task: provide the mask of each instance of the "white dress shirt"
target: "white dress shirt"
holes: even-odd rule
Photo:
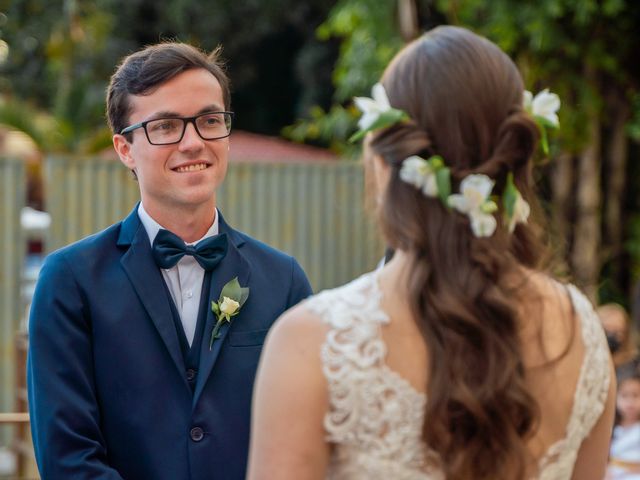
[[[194,338],[200,303],[202,286],[205,272],[192,255],[184,255],[175,266],[169,269],[161,269],[162,273],[180,317],[187,340],[191,347]],[[151,245],[162,226],[155,221],[145,210],[141,202],[138,209],[138,215],[148,235]],[[214,221],[210,228],[201,239],[186,245],[193,245],[206,238],[217,235],[219,231],[218,213],[216,208]]]

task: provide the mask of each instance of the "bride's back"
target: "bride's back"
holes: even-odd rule
[[[539,477],[545,480],[598,479],[604,472],[614,396],[607,345],[591,304],[574,286],[564,286],[540,272],[544,250],[543,231],[533,219],[538,211],[533,185],[532,162],[542,127],[523,105],[526,98],[523,81],[514,63],[494,43],[458,27],[439,27],[405,47],[388,66],[371,99],[357,99],[365,114],[359,123],[365,138],[364,164],[372,183],[379,226],[395,257],[383,269],[337,289],[317,295],[278,324],[267,352],[262,387],[282,376],[269,352],[316,395],[305,404],[301,401],[258,396],[260,402],[285,402],[282,414],[314,404],[312,432],[304,428],[296,440],[289,430],[281,448],[300,448],[297,465],[311,472],[310,457],[322,464],[329,455],[327,444],[332,446],[331,478],[387,478],[467,480],[509,480]],[[291,355],[284,354],[294,334],[298,341]],[[305,450],[301,438],[315,438]],[[315,353],[321,336],[321,361]],[[319,382],[313,373],[320,370],[325,378]],[[303,358],[292,367],[296,352]],[[328,332],[314,326],[328,326]]]
[[[548,453],[550,448],[565,438],[569,421],[574,405],[574,397],[584,360],[585,350],[580,319],[573,305],[569,291],[566,286],[543,274],[529,271],[521,277],[519,286],[514,287],[514,294],[521,300],[518,304],[518,329],[525,374],[526,385],[538,405],[538,423],[527,443],[531,456],[528,471],[531,476],[536,474],[539,462]],[[390,322],[381,328],[381,335],[387,349],[386,363],[389,368],[408,381],[415,390],[426,394],[429,381],[430,361],[438,363],[438,358],[431,359],[429,349],[423,338],[402,288],[405,283],[398,266],[390,265],[386,272],[381,272],[379,276],[380,289],[382,294],[381,307],[390,317]]]
[[[523,107],[524,85],[515,65],[496,45],[463,29],[442,26],[405,48],[387,67],[381,81],[391,106],[407,114],[408,120],[374,132],[365,141],[365,165],[375,182],[378,221],[387,243],[404,257],[404,278],[388,283],[383,308],[397,321],[385,326],[382,333],[389,349],[389,367],[404,376],[420,391],[429,390],[422,438],[438,452],[448,478],[515,478],[536,471],[537,460],[547,461],[548,448],[565,438],[572,413],[573,397],[584,362],[583,330],[571,291],[538,271],[544,254],[542,231],[532,218],[540,213],[533,189],[532,160],[540,133],[534,118]]]

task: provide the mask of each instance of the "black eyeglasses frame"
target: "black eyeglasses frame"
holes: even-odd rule
[[[124,135],[130,133],[139,128],[143,128],[144,132],[149,144],[157,146],[173,145],[181,142],[185,134],[188,123],[192,123],[196,132],[200,138],[206,141],[216,140],[228,137],[231,132],[235,113],[230,111],[209,111],[190,117],[181,117],[177,116],[156,118],[137,123],[124,128],[120,131],[120,135]],[[161,120],[176,120],[178,119],[183,120],[183,130],[178,140],[173,142],[165,143],[155,143],[151,141],[147,129],[147,124]],[[214,114],[225,114],[230,116],[230,125],[227,134],[223,136],[212,138],[206,138],[202,135],[197,126],[196,121],[199,117]]]

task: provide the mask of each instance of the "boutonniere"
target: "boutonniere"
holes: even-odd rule
[[[212,301],[211,309],[216,316],[217,321],[212,331],[209,348],[211,350],[214,341],[220,337],[219,331],[222,325],[226,322],[231,322],[231,317],[235,316],[239,313],[241,308],[246,301],[249,295],[249,288],[240,286],[236,276],[224,286],[220,294],[218,301]]]

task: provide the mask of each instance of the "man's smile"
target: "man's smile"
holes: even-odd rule
[[[189,172],[200,171],[205,169],[209,167],[209,164],[202,162],[204,163],[199,163],[180,166],[173,169],[172,170],[180,173]]]

